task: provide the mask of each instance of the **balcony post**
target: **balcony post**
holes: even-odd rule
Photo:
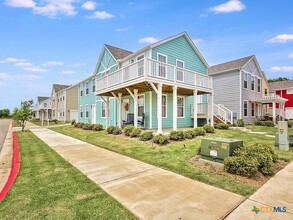
[[[150,116],[149,118],[150,122],[149,120],[150,125],[149,123],[149,128],[152,129],[152,92],[151,90],[149,94],[150,94],[149,102],[150,100],[150,108],[149,106]]]
[[[110,127],[109,126],[109,103],[110,105],[109,100],[109,96],[107,96],[106,101],[106,128]]]
[[[177,86],[173,86],[173,130],[177,130],[177,114],[178,116],[177,111],[178,111],[177,106]]]
[[[194,95],[194,105],[193,112],[194,118],[193,116],[194,120],[194,127],[195,129],[198,125],[197,120],[198,122],[198,108],[197,104],[198,106],[197,99],[197,91],[196,89],[193,91]]]
[[[162,133],[162,85],[160,82],[158,85],[157,101],[157,108],[158,124],[158,128],[157,133],[159,133],[157,134]]]
[[[138,118],[138,90],[136,89],[134,89],[134,98],[133,96],[134,100],[134,126],[137,127],[138,123],[137,124]]]
[[[271,104],[273,104],[273,123],[276,124],[276,105],[275,101]]]
[[[214,102],[213,99],[213,95],[214,97],[213,93],[213,92],[209,94],[209,107],[210,117],[209,115],[210,119],[210,125],[214,126],[214,118],[213,120],[214,116],[213,103]]]
[[[146,79],[147,75],[147,58],[144,58],[143,65],[144,65],[143,68],[144,76]]]
[[[118,93],[118,127],[121,128],[121,124],[122,120],[121,118],[122,110],[122,93]]]

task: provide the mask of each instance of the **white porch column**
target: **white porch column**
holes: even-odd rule
[[[275,102],[271,103],[273,104],[273,121],[275,125],[276,123],[276,103]]]
[[[210,103],[209,109],[210,107],[210,125],[214,126],[214,120],[213,116],[214,116],[213,106],[214,100],[214,96],[212,92],[210,95],[210,98],[209,103],[210,101],[209,105]]]
[[[160,82],[158,85],[157,101],[157,110],[158,124],[158,128],[157,133],[162,133],[162,85]]]
[[[173,130],[177,130],[177,110],[178,112],[177,105],[177,86],[173,86]]]
[[[285,105],[285,104],[284,102],[282,107],[284,108],[282,108],[283,112],[283,120],[287,119],[286,118]]]
[[[194,95],[194,106],[193,110],[194,120],[194,127],[195,129],[198,125],[198,110],[197,95],[197,90],[195,90],[193,91]]]
[[[109,100],[109,96],[107,96],[106,101],[106,128],[110,127],[109,126],[109,104],[110,106]]]
[[[49,127],[49,110],[48,109],[46,110],[47,114],[47,124]]]
[[[42,113],[42,126],[44,126],[44,115],[43,111],[41,111]]]
[[[138,90],[136,89],[134,89],[134,126],[137,127],[138,123]]]
[[[149,120],[149,128],[152,129],[152,91],[150,91],[150,100],[149,98],[150,102],[150,108],[149,106],[150,110],[149,108],[150,113],[149,118],[150,122]]]
[[[121,124],[122,120],[121,118],[122,110],[122,93],[118,93],[118,100],[117,98],[118,102],[118,127],[121,128]]]

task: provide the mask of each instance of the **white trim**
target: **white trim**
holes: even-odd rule
[[[79,118],[84,118],[83,105],[80,105],[79,112]],[[82,117],[80,114],[82,111]],[[54,111],[54,115],[55,115],[55,109]],[[55,117],[56,116],[54,116],[54,117]]]
[[[175,63],[176,61],[175,65],[178,69],[177,63],[178,61],[183,63],[182,72],[183,73],[182,76],[182,81],[177,79],[177,68],[176,71],[176,75],[175,73],[176,81],[184,82],[184,73],[185,65],[185,61],[177,59],[176,59]],[[179,68],[181,68],[180,66]]]
[[[248,83],[248,77],[249,73],[245,72],[242,70],[244,74],[243,75],[243,80],[242,78],[243,82],[243,89],[248,90],[248,86],[249,88]],[[246,79],[247,84],[247,88],[244,87],[244,83],[245,79],[244,81],[245,77],[245,73],[247,76],[247,81]]]
[[[97,101],[101,101],[101,118],[104,119],[106,118],[106,113],[107,109],[106,111],[107,106],[106,105],[106,101],[102,100],[99,100]],[[105,105],[105,109],[104,107],[105,112],[105,116],[103,116],[103,104]]]
[[[254,77],[251,73],[250,76],[250,90],[254,92],[255,92],[255,75]],[[252,86],[253,84],[253,88],[252,90]],[[253,81],[252,79],[253,77]],[[252,84],[252,82],[253,82],[253,83]]]
[[[163,96],[167,97],[166,98],[166,116],[164,117],[162,115],[162,118],[166,118],[168,117],[168,98],[167,94],[162,94],[162,102],[163,100]],[[162,114],[163,112],[163,106],[161,102],[162,110]]]
[[[243,116],[242,107],[243,102],[242,101],[242,95],[243,83],[242,74],[242,70],[239,70],[239,81],[240,85],[239,86],[240,90],[239,93],[240,97],[239,101],[241,103],[239,103],[240,110],[239,114],[240,113],[238,117],[240,120]]]
[[[85,106],[85,118],[88,119],[90,117],[88,116],[87,116],[86,112],[87,114],[87,107],[88,109],[88,114],[89,116],[89,105],[87,103]]]
[[[89,89],[90,85],[88,88],[88,94],[86,94],[87,86],[87,82],[89,86],[89,81],[86,81],[85,84],[85,96],[88,96],[90,93]]]
[[[143,96],[143,101],[144,99],[143,103],[144,107],[143,105],[144,109],[143,113],[145,113],[145,108],[146,102],[145,97],[145,93],[141,93],[137,95],[137,99],[139,99],[140,96]],[[141,116],[137,115],[139,116],[137,117],[143,117]],[[139,107],[139,106],[138,105],[138,107]]]
[[[178,99],[177,94],[177,88],[175,85],[173,88],[173,130],[177,130],[177,122],[178,112],[178,108],[177,104],[178,100],[176,99]]]
[[[166,63],[164,64],[168,64],[168,56],[161,53],[157,53],[157,61],[159,62],[161,62],[157,64],[159,65],[158,66],[160,65],[160,63],[163,63],[165,62],[159,61],[159,56],[164,56],[166,59]],[[164,76],[159,76],[159,68],[158,71],[158,76],[156,77],[166,78],[167,80],[168,69],[165,65],[165,76],[163,77]]]
[[[256,116],[256,103],[254,102],[250,102],[251,107],[250,110],[250,114],[251,118],[255,118]],[[254,115],[252,115],[252,108],[253,110],[252,105],[254,105]]]
[[[249,113],[249,101],[247,100],[243,100],[243,104],[242,102],[243,106],[243,116],[244,118],[248,118],[249,116],[248,117]],[[247,114],[245,117],[244,112],[244,108],[245,110],[244,106],[244,102],[247,102]]]
[[[91,107],[91,111],[92,115],[91,116],[91,120],[92,124],[96,124],[97,119],[96,110],[96,104],[92,104]],[[93,120],[93,105],[95,109],[94,114],[95,119],[94,117],[95,120]]]
[[[93,92],[93,80],[95,83],[96,84],[96,77],[94,77],[94,79],[93,77],[91,81],[92,83],[92,87],[91,85],[92,89],[92,94],[96,93],[95,92],[94,90]],[[96,89],[96,85],[95,86],[95,91]]]
[[[150,122],[149,127],[151,130],[152,128],[152,91],[150,91],[149,95],[150,93],[150,104],[149,108],[150,114],[150,118],[149,116],[150,121],[149,124]]]
[[[257,77],[257,93],[262,93],[262,79],[259,77]],[[258,80],[260,80],[260,91],[258,91]]]
[[[178,103],[177,106],[177,118],[185,118],[185,113],[186,105],[185,107],[186,102],[185,99],[186,101],[185,96],[177,96],[177,100],[179,98],[183,98],[183,117],[178,117]]]

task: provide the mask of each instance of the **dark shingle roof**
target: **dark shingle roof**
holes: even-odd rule
[[[62,90],[67,88],[71,86],[67,85],[63,85],[57,84],[53,84],[53,87],[56,93],[57,93]]]
[[[293,88],[293,80],[286,80],[288,81],[283,81],[273,82],[269,83],[269,87],[270,91],[278,90],[283,89]]]
[[[49,97],[38,96],[37,99],[38,102],[41,102],[49,98]]]
[[[114,57],[117,60],[122,59],[128,56],[129,55],[133,53],[130,51],[129,51],[119,48],[105,44],[105,45],[110,52]]]
[[[212,75],[217,74],[223,72],[234,70],[241,68],[254,56],[249,56],[247,57],[246,57],[234,60],[220,64],[219,64],[209,67],[208,71],[208,75]]]

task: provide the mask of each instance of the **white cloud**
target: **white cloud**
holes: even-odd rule
[[[48,72],[48,70],[46,69],[44,69],[40,67],[36,66],[31,66],[33,67],[28,67],[24,68],[25,71],[34,72]]]
[[[51,66],[59,66],[65,64],[63,62],[59,61],[49,61],[41,65],[44,66],[48,67]]]
[[[192,40],[195,44],[199,43],[204,42],[204,40],[200,38],[196,38],[198,39],[192,39]]]
[[[4,63],[15,62],[22,62],[27,61],[27,59],[23,59],[13,58],[7,58],[4,60],[0,61],[0,63]]]
[[[72,67],[76,67],[85,66],[87,64],[85,63],[74,63],[76,64],[68,65],[68,66]]]
[[[77,14],[77,12],[75,6],[72,4],[77,1],[75,0],[44,0],[43,3],[45,3],[41,6],[35,6],[33,9],[35,14],[39,14],[44,15],[50,17],[56,17],[59,15],[72,16]]]
[[[14,66],[25,67],[33,66],[34,65],[30,62],[18,62],[14,64],[16,65]]]
[[[12,7],[18,7],[27,8],[31,8],[35,7],[36,3],[32,0],[5,0],[4,4]]]
[[[89,10],[94,10],[96,7],[96,3],[92,1],[88,1],[86,2],[82,5],[83,10],[84,9]]]
[[[293,59],[293,53],[291,53],[287,56],[291,59]]]
[[[147,38],[143,38],[139,39],[139,43],[143,43],[152,44],[158,42],[156,41],[160,41],[156,38],[152,37],[145,37]]]
[[[130,30],[132,27],[133,26],[127,26],[129,27],[121,28],[117,28],[113,31],[118,32],[122,32]]]
[[[115,16],[104,11],[97,11],[95,12],[94,13],[94,14],[90,16],[86,16],[86,18],[91,19],[99,19],[103,20],[112,18]]]
[[[74,74],[76,72],[72,70],[64,70],[66,71],[62,71],[59,73],[66,75]]]
[[[286,43],[290,41],[293,41],[293,34],[282,34],[280,35],[275,36],[277,37],[272,38],[266,42],[273,43]]]
[[[18,75],[20,74],[14,75],[10,75],[6,73],[0,73],[0,80],[5,80],[3,81],[12,80],[35,80],[40,79],[40,77],[35,75]]]
[[[280,72],[293,73],[293,66],[275,66],[269,69],[270,71],[275,73],[276,72]]]
[[[211,11],[216,14],[221,13],[239,12],[245,9],[247,7],[239,0],[230,0],[227,2],[210,8],[210,12]]]

